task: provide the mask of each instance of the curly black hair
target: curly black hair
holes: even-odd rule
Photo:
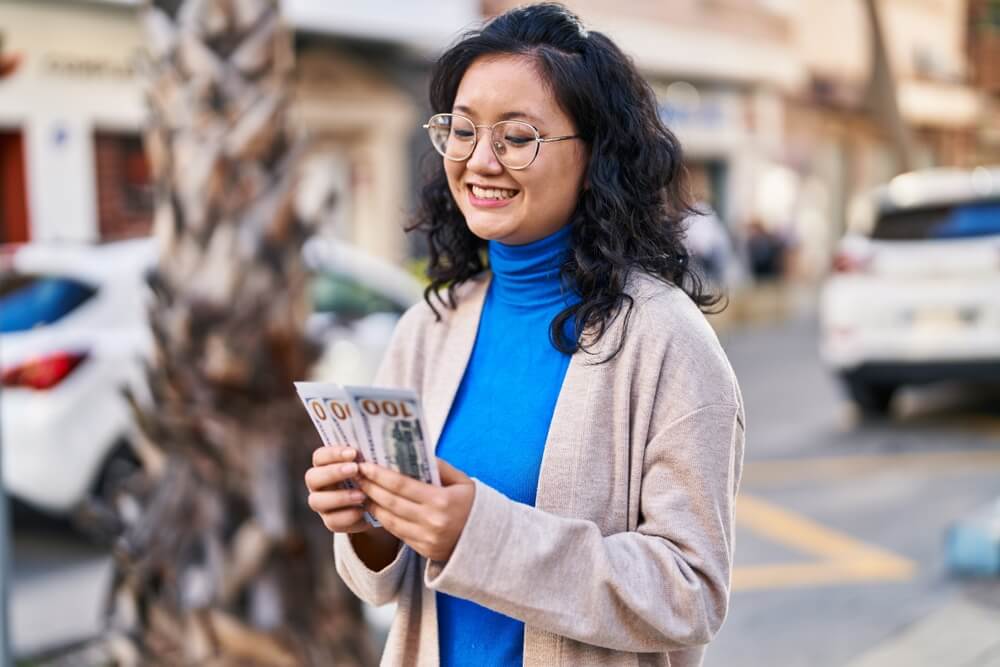
[[[680,143],[660,119],[655,94],[631,61],[605,34],[585,29],[578,17],[558,3],[542,3],[516,8],[493,18],[480,28],[466,33],[437,60],[432,73],[429,99],[434,113],[450,112],[465,70],[477,59],[489,55],[529,56],[591,151],[584,187],[571,218],[570,253],[561,268],[562,280],[579,294],[580,301],[560,312],[549,326],[553,346],[565,353],[589,352],[624,308],[624,327],[621,341],[605,361],[620,352],[634,302],[624,290],[631,271],[639,270],[683,289],[700,309],[709,312],[722,298],[709,290],[692,264],[684,244],[684,219],[698,213],[690,201]],[[486,269],[486,241],[472,234],[452,197],[441,160],[435,160],[409,230],[426,231],[429,249],[427,303],[441,319],[431,296],[450,309],[455,307],[455,288]],[[566,334],[571,317],[575,339]]]

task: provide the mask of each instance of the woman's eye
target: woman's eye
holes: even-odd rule
[[[505,137],[505,141],[515,147],[521,147],[535,140],[533,137],[529,137],[506,135]]]
[[[469,130],[457,129],[453,129],[452,133],[459,138],[465,139],[470,138],[474,136],[474,132]]]

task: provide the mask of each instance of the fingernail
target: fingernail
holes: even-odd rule
[[[349,460],[353,460],[356,455],[356,450],[350,448],[346,448],[342,453],[342,458]]]
[[[370,474],[371,468],[371,464],[367,463],[361,463],[359,467],[362,473],[366,475]]]
[[[352,502],[358,503],[363,503],[366,498],[365,494],[361,492],[355,492],[350,495]]]
[[[348,474],[353,474],[357,472],[358,468],[357,463],[348,463],[341,466],[341,472]]]

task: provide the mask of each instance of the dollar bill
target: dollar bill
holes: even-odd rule
[[[427,483],[441,485],[435,456],[426,438],[421,405],[416,393],[411,390],[373,387],[361,387],[345,386],[344,390],[351,400],[356,431],[362,440],[366,440],[376,463]]]
[[[294,382],[295,388],[325,446],[350,447],[358,451],[357,461],[374,460],[374,458],[367,458],[356,432],[352,415],[352,404],[350,398],[339,384],[320,382]],[[368,523],[378,528],[381,524],[366,511],[365,518]],[[352,489],[359,488],[352,480],[348,480],[340,487]]]
[[[324,382],[294,382],[296,389],[325,444],[329,446],[349,446],[359,451],[360,460],[375,460],[362,447],[362,442],[355,429],[355,422],[352,417],[352,403],[350,397],[339,384]]]

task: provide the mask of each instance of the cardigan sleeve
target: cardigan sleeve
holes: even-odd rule
[[[335,533],[334,538],[334,550],[336,570],[350,590],[362,600],[375,606],[379,606],[395,601],[410,559],[414,557],[413,552],[409,547],[402,545],[393,561],[378,572],[367,567],[357,554],[347,533]]]
[[[736,404],[711,404],[693,410],[656,431],[646,447],[640,495],[640,520],[636,531],[603,536],[594,522],[557,516],[511,500],[476,479],[476,494],[468,521],[449,561],[428,563],[424,580],[429,588],[467,599],[520,620],[537,629],[606,648],[634,652],[663,652],[708,643],[722,625],[728,605],[733,549],[734,507],[742,460],[744,434],[742,408]]]

